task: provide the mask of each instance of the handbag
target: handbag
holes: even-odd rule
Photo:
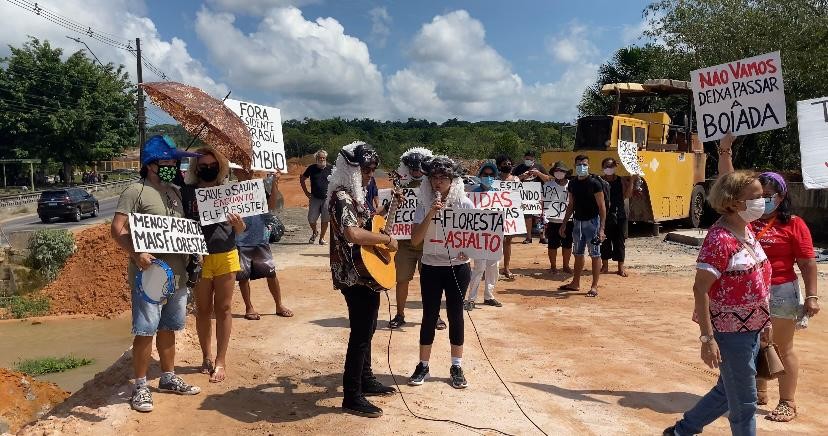
[[[778,349],[775,343],[772,342],[760,348],[756,361],[756,365],[757,377],[766,380],[773,380],[785,374],[785,369],[778,352]]]
[[[267,220],[266,227],[268,234],[268,241],[271,243],[275,243],[280,241],[284,234],[286,229],[284,225],[280,219],[276,216],[268,213],[269,214],[265,214]]]

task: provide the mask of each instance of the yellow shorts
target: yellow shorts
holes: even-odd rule
[[[229,251],[221,253],[210,254],[203,257],[202,274],[202,278],[209,279],[231,273],[235,273],[241,270],[238,252],[237,248]]]

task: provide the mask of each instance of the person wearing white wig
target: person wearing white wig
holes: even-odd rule
[[[451,360],[450,375],[452,388],[461,389],[468,386],[461,367],[463,350],[464,334],[463,302],[470,281],[471,271],[468,257],[461,255],[454,259],[447,250],[436,254],[424,253],[422,257],[422,267],[420,279],[422,297],[423,315],[420,332],[420,360],[408,384],[415,386],[422,385],[429,374],[429,361],[441,304],[442,294],[446,293],[446,307],[451,347]],[[428,178],[428,182],[421,185],[415,217],[411,243],[415,245],[422,244],[426,238],[433,239],[438,237],[433,218],[445,208],[470,209],[475,206],[466,196],[462,177],[465,171],[447,156],[436,156],[422,162],[423,171]]]
[[[413,245],[410,240],[398,240],[399,248],[395,256],[396,278],[396,316],[388,323],[391,330],[405,325],[405,307],[408,297],[410,283],[413,279],[416,271],[421,269],[422,245]],[[430,150],[419,147],[415,147],[408,150],[401,155],[400,162],[396,172],[400,177],[400,184],[402,188],[419,189],[424,178],[421,165],[424,160],[433,156]],[[442,330],[446,328],[446,323],[438,317],[437,329]]]
[[[362,142],[355,142],[345,146],[338,154],[335,165],[329,179],[327,205],[330,216],[330,263],[334,287],[342,292],[347,304],[350,330],[343,375],[343,389],[344,395],[342,406],[346,412],[360,416],[376,418],[382,415],[382,410],[367,400],[365,395],[389,395],[395,392],[394,388],[385,386],[376,379],[371,368],[371,340],[376,329],[380,297],[379,292],[385,290],[371,279],[360,275],[355,266],[352,249],[356,246],[382,245],[391,251],[397,251],[397,242],[388,234],[370,232],[363,227],[371,218],[371,214],[365,203],[365,189],[379,163],[378,155],[371,146]]]

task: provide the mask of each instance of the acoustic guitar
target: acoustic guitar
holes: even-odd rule
[[[390,251],[385,244],[364,246],[354,245],[352,249],[352,259],[357,270],[361,277],[369,279],[371,288],[392,289],[396,284],[395,252]],[[376,233],[390,234],[394,219],[387,219],[381,215],[377,214],[364,226],[366,230]],[[394,217],[399,206],[392,196],[392,200],[389,205],[387,217]],[[399,188],[399,174],[390,171],[389,176],[393,183],[395,190]]]

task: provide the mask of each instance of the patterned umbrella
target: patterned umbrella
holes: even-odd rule
[[[210,96],[198,88],[175,82],[149,82],[140,85],[148,95],[153,103],[165,111],[176,120],[191,134],[197,137],[205,143],[215,148],[231,161],[249,170],[252,162],[252,139],[248,129],[241,119],[219,100]]]

